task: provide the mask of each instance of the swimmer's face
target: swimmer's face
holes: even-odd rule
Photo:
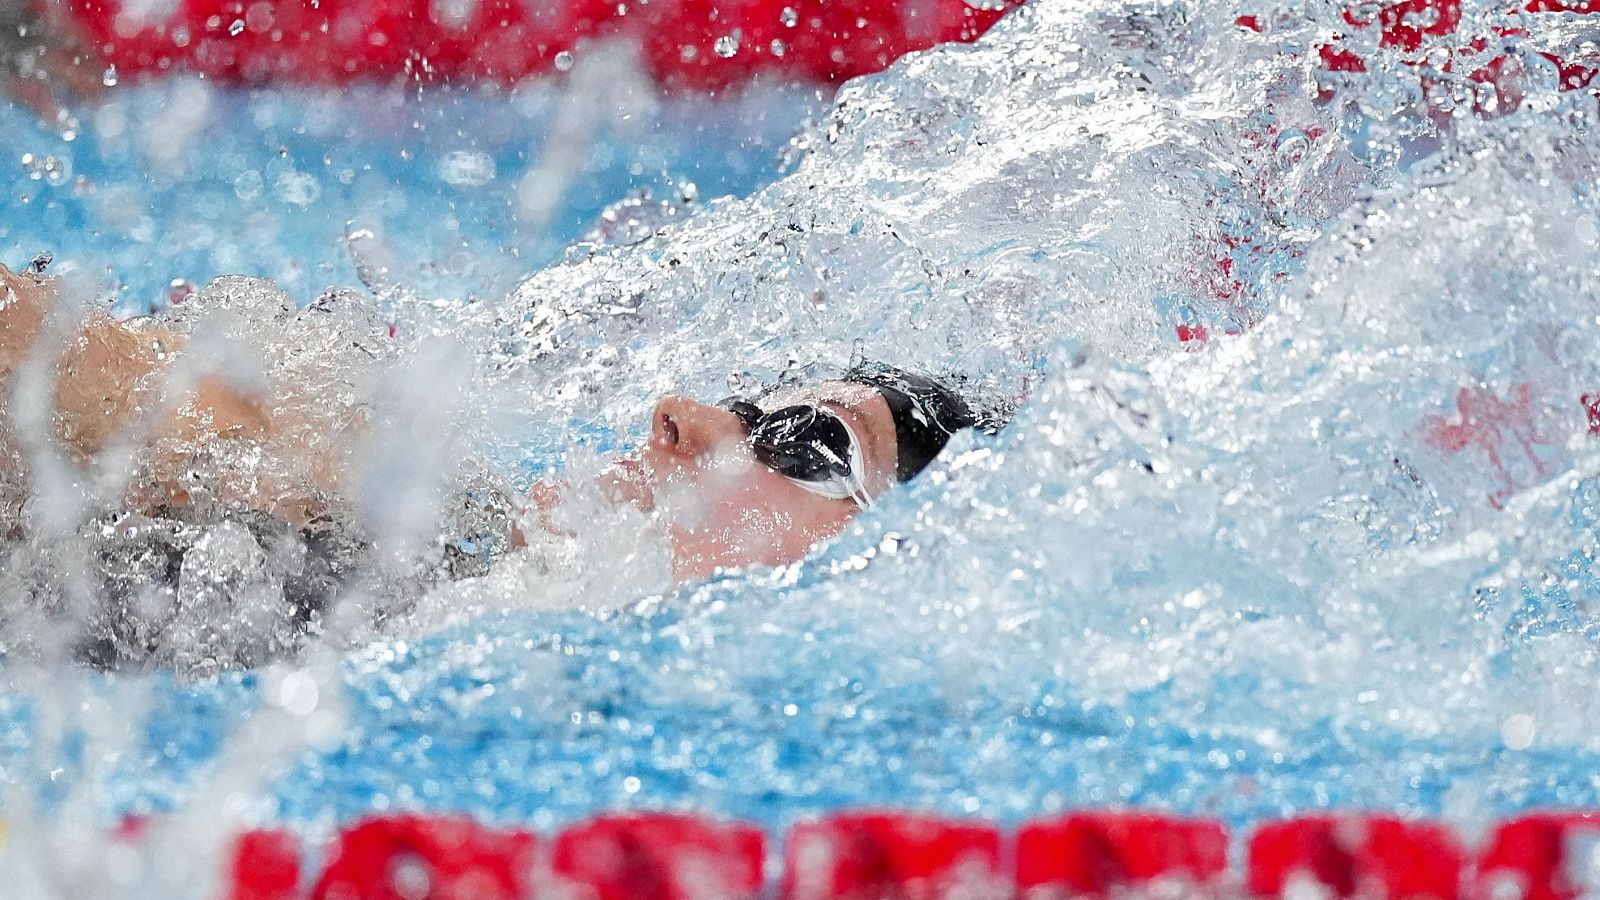
[[[838,535],[860,509],[854,500],[822,497],[757,461],[740,418],[731,411],[678,396],[668,396],[655,405],[649,441],[640,455],[618,462],[607,484],[614,497],[660,516],[669,536],[676,580],[697,580],[709,576],[717,568],[791,563],[802,558],[815,544]],[[796,404],[813,404],[840,416],[859,442],[864,468],[861,478],[869,496],[877,496],[893,485],[896,459],[895,427],[888,404],[874,388],[842,382],[828,382],[813,388],[780,391],[762,399],[758,405],[768,411]]]

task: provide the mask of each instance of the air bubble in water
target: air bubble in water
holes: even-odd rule
[[[795,9],[788,7],[784,7],[780,14],[780,23],[786,27],[795,27],[798,22],[798,15]]]
[[[115,65],[110,65],[104,72],[102,76],[102,84],[107,87],[113,87],[117,85],[119,80],[118,73]]]
[[[243,19],[237,19],[231,23],[228,29],[228,35],[237,37],[242,34],[246,27]]]
[[[575,60],[573,54],[569,51],[564,50],[557,53],[554,58],[554,65],[557,70],[561,72],[568,72],[573,68]]]
[[[721,58],[730,58],[738,54],[743,32],[739,29],[735,29],[731,34],[721,36],[714,42],[714,52]]]

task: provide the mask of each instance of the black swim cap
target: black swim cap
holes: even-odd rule
[[[967,403],[949,387],[933,379],[879,363],[863,363],[852,366],[842,380],[876,388],[887,402],[894,420],[897,443],[897,481],[908,482],[937,457],[954,432],[979,425],[979,420]]]

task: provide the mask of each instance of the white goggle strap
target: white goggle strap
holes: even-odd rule
[[[823,481],[790,480],[805,490],[830,499],[850,499],[863,509],[872,506],[872,500],[865,487],[862,476],[865,466],[861,442],[844,417],[833,416],[845,428],[850,442],[850,476],[842,478],[835,476]]]

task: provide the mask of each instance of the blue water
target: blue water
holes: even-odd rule
[[[107,824],[128,812],[204,817],[212,762],[231,751],[248,773],[243,820],[283,823],[315,836],[370,811],[437,809],[550,828],[597,810],[664,806],[728,814],[776,827],[822,809],[889,805],[1014,821],[1063,809],[1131,805],[1219,816],[1236,825],[1314,808],[1377,808],[1441,816],[1466,828],[1530,807],[1600,805],[1600,584],[1594,566],[1596,460],[1576,400],[1600,379],[1593,352],[1596,210],[1594,98],[1556,91],[1533,64],[1524,109],[1493,119],[1425,115],[1421,70],[1377,54],[1368,75],[1329,79],[1305,51],[1338,23],[1337,13],[1290,5],[1264,38],[1233,27],[1234,10],[1174,2],[1140,5],[1038,1],[974,47],[936,51],[846,88],[780,177],[779,152],[815,108],[804,93],[763,95],[730,105],[665,104],[636,138],[604,137],[545,227],[521,227],[503,215],[541,133],[518,99],[472,95],[314,97],[317,125],[295,130],[295,97],[215,93],[186,177],[169,184],[130,150],[84,132],[68,143],[11,118],[26,150],[69,153],[84,190],[15,177],[6,253],[55,246],[60,259],[125,285],[124,303],[162,292],[169,280],[243,269],[274,275],[296,295],[355,279],[339,238],[350,222],[379,231],[414,267],[400,280],[506,313],[461,326],[501,356],[483,382],[488,397],[577,436],[526,436],[533,464],[557,465],[571,443],[636,434],[648,401],[669,388],[720,397],[730,375],[866,353],[965,372],[1026,403],[1000,436],[958,439],[947,459],[802,564],[629,594],[602,564],[559,586],[521,572],[443,598],[478,613],[293,663],[191,683],[174,674],[61,675],[55,693],[21,666],[0,710],[0,779],[44,824],[86,807]],[[629,190],[696,182],[700,210],[657,239],[540,269]],[[1462,450],[1438,437],[1523,387],[1535,399]],[[496,179],[472,189],[440,183],[440,155],[467,148],[494,159]],[[297,736],[281,759],[229,741],[263,712]],[[134,709],[132,713],[45,729],[38,709]],[[302,205],[270,186],[288,171],[311,174],[322,192]],[[1200,323],[1218,337],[1184,348],[1174,326]],[[106,192],[132,196],[127,217],[108,216]],[[1463,28],[1491,27],[1491,11],[1472,7]],[[158,103],[157,93],[130,93],[129,110]]]
[[[271,277],[303,304],[327,286],[359,283],[341,238],[357,228],[377,233],[400,264],[393,278],[424,291],[448,284],[456,299],[504,292],[528,272],[549,263],[596,225],[603,208],[644,191],[663,199],[744,195],[776,177],[787,143],[821,106],[820,93],[809,87],[775,87],[713,101],[689,96],[645,103],[626,120],[601,109],[573,119],[568,92],[550,85],[530,85],[513,94],[365,86],[326,92],[252,92],[179,79],[166,83],[119,86],[102,106],[78,111],[69,123],[42,123],[27,109],[7,103],[0,112],[7,139],[0,258],[17,268],[42,251],[54,252],[58,272],[79,272],[124,309],[142,311],[165,302],[174,279],[198,286],[224,273]],[[562,128],[584,132],[583,153],[548,220],[531,221],[516,216],[517,186]]]

